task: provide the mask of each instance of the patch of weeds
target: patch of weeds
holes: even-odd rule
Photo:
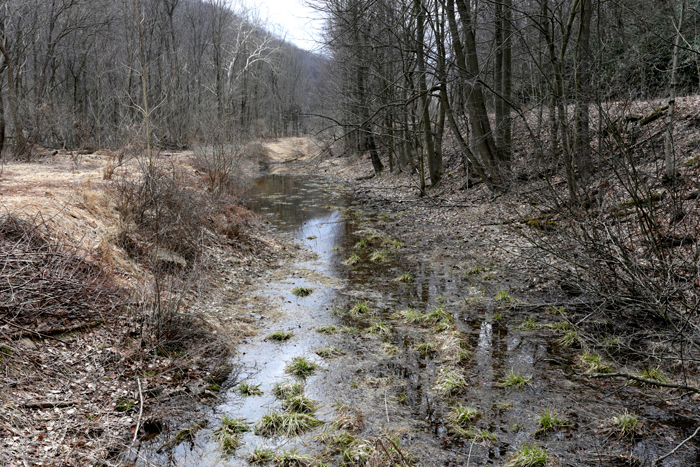
[[[386,256],[386,252],[381,250],[377,250],[372,253],[369,258],[371,262],[379,262],[384,260]]]
[[[448,419],[451,423],[457,426],[467,426],[477,420],[481,417],[481,412],[473,407],[464,406],[460,403],[449,413]]]
[[[341,307],[337,305],[334,305],[333,308],[332,315],[336,316],[340,316],[344,314],[345,312],[345,310]]]
[[[469,440],[472,440],[477,443],[489,443],[496,442],[497,438],[496,434],[483,429],[477,430],[470,428],[465,428],[458,426],[452,426],[451,431],[455,434],[463,437]]]
[[[571,329],[570,323],[567,321],[557,321],[559,322],[544,325],[544,327],[550,329],[558,331],[567,331]]]
[[[533,444],[525,444],[511,456],[507,465],[509,467],[537,467],[544,466],[548,460],[548,454],[546,449]]]
[[[299,453],[294,449],[290,451],[286,451],[274,456],[275,467],[311,467],[314,463],[314,459],[311,455]]]
[[[297,357],[294,357],[290,363],[288,363],[285,369],[285,372],[291,374],[300,378],[304,379],[311,375],[318,369],[318,365],[312,362],[301,356]]]
[[[454,317],[450,313],[445,311],[443,307],[439,307],[432,310],[426,314],[422,318],[422,322],[427,325],[435,326],[442,325],[452,325],[454,322]]]
[[[460,393],[466,388],[467,384],[466,380],[462,374],[458,370],[452,369],[442,370],[438,377],[434,388],[441,394],[445,396],[452,396]]]
[[[334,334],[338,332],[338,327],[334,325],[327,325],[316,328],[316,332],[318,332],[324,334]]]
[[[406,272],[407,273],[403,273],[402,275],[395,279],[395,281],[406,283],[413,281],[414,278],[410,273]]]
[[[662,382],[670,382],[666,376],[658,366],[654,368],[650,367],[642,369],[644,370],[636,375],[639,377]],[[646,383],[639,383],[643,386],[646,386]]]
[[[367,247],[369,243],[368,244],[368,240],[363,238],[364,239],[359,240],[354,246],[354,249],[362,249]]]
[[[397,346],[390,343],[383,343],[381,347],[383,351],[387,354],[392,356],[397,354],[398,352],[398,348]]]
[[[258,396],[264,394],[262,390],[260,390],[260,384],[253,384],[245,381],[240,383],[237,387],[237,392],[244,396]]]
[[[296,436],[306,432],[323,424],[323,422],[308,414],[289,412],[270,412],[262,417],[262,419],[256,424],[255,433],[260,436],[269,437],[284,435],[288,437]]]
[[[583,368],[585,373],[607,373],[611,372],[610,368],[602,359],[600,355],[594,354],[588,352],[584,352],[584,354],[580,357],[579,361],[579,365]]]
[[[505,317],[502,315],[498,313],[494,313],[493,318],[493,320],[497,322],[501,322],[505,321]]]
[[[415,346],[413,350],[420,353],[424,356],[433,351],[433,345],[430,343],[426,342]]]
[[[573,330],[568,330],[557,342],[563,346],[568,347],[574,346],[580,342],[580,337],[577,331]]]
[[[302,394],[304,390],[303,384],[295,381],[288,381],[283,383],[276,383],[273,388],[273,393],[276,398],[284,400],[294,396]]]
[[[359,302],[352,307],[350,311],[350,314],[354,316],[359,316],[364,315],[370,313],[370,309],[366,302]]]
[[[401,320],[405,323],[410,324],[417,324],[423,322],[423,315],[419,311],[412,308],[408,308],[392,314],[392,318]]]
[[[397,240],[393,240],[387,237],[384,237],[382,244],[382,245],[387,247],[392,250],[397,250],[401,248],[402,247],[402,243],[401,242]]]
[[[134,407],[135,406],[135,402],[127,398],[120,398],[117,402],[115,406],[115,410],[118,412],[127,412],[131,411]]]
[[[353,254],[344,261],[343,264],[347,266],[352,266],[356,265],[360,263],[361,259],[357,254]]]
[[[357,389],[359,386],[357,382],[353,380],[353,381],[350,382],[350,387],[354,389]]]
[[[340,332],[347,334],[361,334],[362,330],[356,327],[349,326],[345,326],[340,329]]]
[[[221,385],[215,382],[212,382],[206,389],[212,392],[220,392],[221,390]]]
[[[314,413],[318,406],[317,402],[301,394],[298,395],[290,396],[284,400],[284,407],[287,412],[310,414]]]
[[[487,273],[489,274],[485,274],[482,278],[482,280],[487,281],[491,280],[494,277],[494,273]]]
[[[636,414],[632,413],[625,409],[624,411],[614,416],[611,420],[610,426],[612,430],[617,432],[620,437],[625,436],[633,436],[640,433],[641,424],[639,419]]]
[[[531,317],[527,319],[524,319],[519,327],[521,329],[527,331],[532,331],[537,327],[536,322],[534,317]]]
[[[482,272],[482,270],[480,267],[472,266],[466,272],[467,275],[476,275]]]
[[[603,343],[607,346],[611,347],[615,347],[620,345],[620,339],[615,337],[608,337],[603,340]]]
[[[391,332],[388,326],[381,322],[376,322],[366,330],[369,334],[374,334],[385,337],[390,335]]]
[[[547,310],[548,311],[554,314],[561,314],[561,315],[565,314],[566,310],[564,307],[550,306],[552,307],[548,307]]]
[[[342,350],[337,347],[333,346],[329,346],[320,349],[315,352],[318,355],[323,358],[327,358],[328,359],[337,357],[346,354]]]
[[[439,295],[435,300],[440,303],[442,303],[446,300],[445,299],[443,295]]]
[[[526,430],[524,429],[526,428],[522,425],[518,423],[513,423],[509,428],[510,431],[514,433],[515,433]]]
[[[234,454],[237,449],[243,444],[239,437],[239,434],[244,432],[251,431],[244,419],[231,419],[227,417],[223,417],[220,427],[215,430],[214,435],[218,442],[221,450],[228,455]]]
[[[527,385],[531,384],[531,377],[526,378],[519,374],[516,374],[512,368],[500,384],[504,387],[512,387],[521,388]]]
[[[473,353],[467,349],[462,348],[458,351],[457,356],[457,363],[460,364],[464,364],[471,360],[472,356],[473,358]]]
[[[396,402],[402,405],[406,405],[408,402],[408,396],[406,393],[402,392],[403,393],[398,394],[394,399]]]
[[[511,302],[515,301],[515,300],[509,292],[505,290],[499,290],[496,294],[495,296],[495,300],[498,301],[507,302]]]
[[[256,446],[251,453],[247,454],[246,461],[251,465],[264,465],[274,462],[275,454],[273,450],[259,447]]]
[[[280,341],[285,341],[289,339],[294,336],[294,334],[290,332],[281,331],[277,331],[268,335],[265,339],[266,340],[275,341],[282,342]]]
[[[539,427],[538,432],[544,432],[553,431],[559,428],[566,426],[565,420],[560,419],[558,415],[552,410],[546,409],[538,418],[538,425]]]
[[[300,297],[305,297],[310,295],[313,291],[313,289],[306,287],[293,287],[292,292],[295,296]]]

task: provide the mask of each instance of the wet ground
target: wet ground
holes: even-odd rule
[[[648,465],[694,431],[698,424],[694,403],[670,402],[672,395],[651,392],[613,380],[590,380],[583,376],[581,345],[560,343],[569,326],[556,309],[532,303],[534,299],[518,295],[517,284],[491,278],[496,265],[480,262],[455,267],[405,259],[400,238],[390,237],[382,228],[398,213],[381,216],[366,214],[344,190],[321,179],[272,175],[258,180],[250,203],[270,221],[281,234],[293,237],[308,253],[261,278],[247,305],[265,323],[258,335],[239,347],[234,371],[213,408],[202,408],[202,417],[210,421],[192,440],[149,458],[149,462],[185,466],[250,465],[246,458],[256,449],[307,454],[331,465],[392,465],[388,458],[425,466],[506,465],[516,451],[529,444],[546,449],[550,465]],[[294,380],[304,383],[304,394],[319,403],[314,415],[325,424],[298,437],[264,437],[255,434],[254,426],[268,413],[281,411],[283,403],[273,396],[274,385]],[[230,454],[223,453],[215,434],[223,418],[244,418],[252,430],[240,435],[240,446]],[[295,357],[304,357],[320,368],[303,381],[286,373],[286,366]],[[610,419],[626,410],[637,415],[639,435],[621,434]],[[690,443],[660,465],[675,466],[696,465],[697,445]],[[479,411],[467,422],[456,422],[450,417],[461,404]],[[548,411],[562,422],[551,430],[541,428],[541,415]],[[242,382],[258,386],[263,395],[242,396],[237,390]],[[324,359],[315,352],[333,345],[343,354]],[[289,340],[277,342],[265,338],[278,330],[294,334]],[[152,451],[177,430],[173,428],[150,444],[144,452]],[[524,383],[520,388],[503,383],[509,375],[522,376]],[[297,286],[313,290],[303,298],[292,292]],[[348,432],[349,440],[338,442],[340,432]]]

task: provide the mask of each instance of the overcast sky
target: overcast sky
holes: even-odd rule
[[[267,19],[271,25],[277,25],[279,29],[269,28],[280,34],[286,33],[287,40],[304,49],[311,50],[318,48],[316,41],[318,38],[318,31],[321,26],[319,19],[319,14],[315,10],[304,5],[304,0],[259,0],[251,1],[249,0],[248,4],[259,10],[260,15],[262,19]]]

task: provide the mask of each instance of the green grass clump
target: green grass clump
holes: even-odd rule
[[[353,306],[350,311],[350,314],[354,316],[359,316],[364,315],[370,313],[370,309],[366,302],[359,302]]]
[[[270,449],[261,448],[256,446],[252,452],[247,455],[246,460],[250,465],[265,465],[273,462],[275,457],[274,451]]]
[[[367,332],[371,334],[376,334],[380,336],[384,336],[385,337],[390,335],[390,329],[383,323],[379,322],[375,322],[374,324],[367,329]]]
[[[296,287],[292,289],[292,293],[296,296],[301,297],[305,297],[310,295],[313,291],[313,289],[306,287]]]
[[[567,331],[571,329],[571,324],[567,321],[557,321],[559,322],[544,325],[544,327],[555,330],[560,331]]]
[[[359,263],[360,263],[361,259],[357,254],[353,254],[345,260],[343,264],[347,266],[353,266]]]
[[[281,331],[277,331],[268,335],[264,340],[279,341],[277,342],[285,341],[289,339],[294,336],[294,334],[290,332]]]
[[[466,380],[462,374],[458,371],[453,369],[452,370],[448,369],[441,372],[437,379],[435,386],[435,389],[441,394],[445,396],[452,396],[461,392],[466,388],[467,384]]]
[[[355,249],[362,249],[368,246],[368,240],[363,238],[364,239],[359,240],[354,246]]]
[[[632,436],[638,433],[640,428],[640,421],[636,414],[632,413],[625,409],[624,411],[613,417],[610,424],[614,431],[618,432],[620,436]]]
[[[482,269],[478,267],[474,266],[468,269],[466,273],[468,275],[474,275],[478,274],[482,272]]]
[[[222,451],[227,454],[234,454],[237,449],[243,444],[239,437],[239,434],[251,430],[245,420],[240,418],[232,419],[224,417],[221,422],[220,427],[216,429],[214,435],[217,440]]]
[[[301,413],[310,414],[314,413],[318,406],[317,402],[301,394],[297,395],[291,396],[284,400],[284,407],[287,412]]]
[[[117,402],[115,406],[115,410],[118,412],[128,412],[134,408],[135,404],[135,402],[127,398],[120,398]]]
[[[450,430],[455,434],[463,437],[469,440],[473,440],[474,442],[479,443],[496,442],[497,438],[496,434],[483,429],[477,430],[470,427],[468,428],[453,425]]]
[[[318,332],[324,334],[334,334],[338,332],[338,327],[334,325],[327,325],[316,328],[316,332]]]
[[[395,279],[396,280],[394,281],[407,283],[413,281],[414,278],[410,273],[406,272],[407,273],[403,273],[402,275]]]
[[[314,459],[311,455],[299,453],[294,449],[290,451],[286,451],[274,456],[275,467],[309,467],[317,464],[314,464]]]
[[[525,444],[511,456],[507,465],[510,467],[537,467],[544,466],[548,460],[548,454],[546,449],[533,444]]]
[[[658,381],[663,382],[669,382],[668,378],[665,375],[661,369],[658,366],[654,368],[650,367],[645,368],[642,372],[638,373],[637,376],[644,378]]]
[[[328,358],[326,359],[334,358],[345,354],[343,351],[337,347],[333,346],[327,346],[329,347],[322,348],[315,351],[315,353],[323,358]]]
[[[236,389],[238,393],[239,393],[243,396],[256,396],[263,395],[263,391],[260,388],[260,384],[256,385],[245,381],[239,384]]]
[[[467,426],[478,419],[481,415],[480,411],[472,407],[464,406],[460,403],[451,411],[448,417],[449,421],[453,424],[459,426]]]
[[[511,369],[504,379],[501,382],[501,386],[506,387],[513,387],[520,388],[530,384],[531,382],[531,377],[526,378],[519,374],[517,374]]]
[[[566,331],[566,332],[557,342],[561,345],[566,347],[570,347],[580,342],[580,337],[577,331],[573,330]]]
[[[522,329],[528,331],[532,331],[537,327],[536,322],[534,317],[531,317],[527,319],[524,319],[520,327]]]
[[[433,345],[430,343],[426,342],[415,346],[414,349],[415,351],[425,355],[432,351],[433,351]]]
[[[323,422],[308,414],[291,412],[270,412],[262,417],[262,419],[256,424],[255,433],[260,436],[269,437],[273,437],[283,435],[290,437],[299,435],[323,424]]]
[[[304,390],[303,384],[295,381],[288,381],[283,383],[276,383],[273,388],[273,393],[276,398],[283,400],[287,399],[294,396],[302,394]]]
[[[596,354],[592,354],[586,351],[579,359],[579,365],[584,368],[585,373],[608,373],[611,371],[609,366],[603,362],[601,356]]]
[[[454,322],[454,317],[450,313],[445,311],[443,307],[439,307],[432,310],[426,314],[422,317],[422,321],[424,324],[432,326],[435,332],[442,332],[451,328]]]
[[[371,262],[379,262],[385,259],[387,253],[386,252],[381,250],[377,250],[372,253],[369,258]]]
[[[495,296],[495,300],[499,301],[508,302],[513,302],[514,298],[512,296],[508,291],[504,290],[499,290],[496,294]]]
[[[417,324],[423,322],[423,315],[419,311],[412,308],[408,308],[392,314],[392,318],[401,320],[405,323],[410,324]]]
[[[285,372],[291,374],[300,378],[304,379],[311,375],[318,369],[318,365],[310,361],[303,357],[299,356],[300,357],[294,357],[290,363],[288,363],[285,369]]]
[[[458,351],[457,355],[457,359],[456,363],[459,364],[464,364],[471,360],[473,356],[473,352],[467,349],[462,348]]]
[[[560,419],[558,415],[552,410],[546,409],[538,418],[539,432],[544,432],[553,431],[561,427],[566,426],[564,420]]]

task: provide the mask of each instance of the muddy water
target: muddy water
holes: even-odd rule
[[[189,466],[247,465],[246,457],[255,447],[320,455],[325,446],[316,439],[319,433],[336,431],[331,422],[337,420],[339,403],[354,408],[363,423],[355,438],[373,440],[385,435],[395,440],[405,456],[424,466],[505,465],[512,453],[526,443],[544,447],[557,465],[646,465],[694,431],[693,413],[679,407],[673,410],[661,399],[612,381],[590,381],[574,375],[581,350],[555,344],[560,334],[545,325],[560,321],[555,314],[493,299],[507,285],[490,283],[488,266],[479,265],[480,270],[457,270],[429,263],[407,263],[402,257],[400,239],[389,238],[380,230],[392,216],[366,217],[344,192],[322,180],[270,175],[257,182],[252,204],[281,232],[301,243],[308,253],[299,261],[272,272],[261,280],[251,310],[264,316],[275,310],[281,317],[266,324],[259,335],[238,348],[237,370],[216,406],[204,414],[210,419],[208,428],[199,432],[193,445],[182,444],[166,455],[152,457],[155,463]],[[320,370],[305,380],[305,394],[321,404],[315,415],[326,425],[299,437],[264,438],[249,432],[241,436],[244,444],[231,456],[222,455],[213,434],[222,417],[244,418],[252,425],[280,405],[271,393],[274,384],[294,379],[284,372],[287,362],[300,355],[320,365]],[[440,306],[455,318],[454,326],[441,332],[395,320],[391,314],[410,307],[425,313]],[[612,436],[600,427],[623,407],[640,415],[649,436],[630,438]],[[482,413],[471,428],[489,436],[470,440],[453,432],[447,416],[457,404],[471,405]],[[442,395],[436,388],[442,370],[454,368],[466,378],[466,387],[456,394]],[[550,409],[565,421],[564,426],[549,433],[538,432],[538,416]],[[692,465],[696,460],[696,447],[692,444],[661,465]],[[457,364],[447,345],[450,336],[471,352],[469,360]],[[530,379],[529,384],[520,389],[505,387],[500,383],[510,371]],[[263,396],[242,397],[234,388],[243,381],[260,386]],[[323,360],[314,351],[331,345],[342,349],[344,356]],[[264,340],[274,330],[294,333],[291,339],[281,343]],[[311,287],[311,295],[299,299],[291,292],[294,287]],[[359,303],[366,304],[370,312],[355,316],[348,311]],[[324,335],[315,329],[334,324],[338,332]],[[386,325],[385,334],[368,332],[377,322]],[[352,255],[358,255],[359,263],[349,266],[344,262]],[[414,277],[406,283],[395,279],[408,272]],[[325,456],[324,461],[338,466],[338,457]],[[432,350],[419,351],[417,345],[432,344]],[[536,326],[528,326],[525,320],[535,317]],[[640,464],[626,464],[633,458]]]

